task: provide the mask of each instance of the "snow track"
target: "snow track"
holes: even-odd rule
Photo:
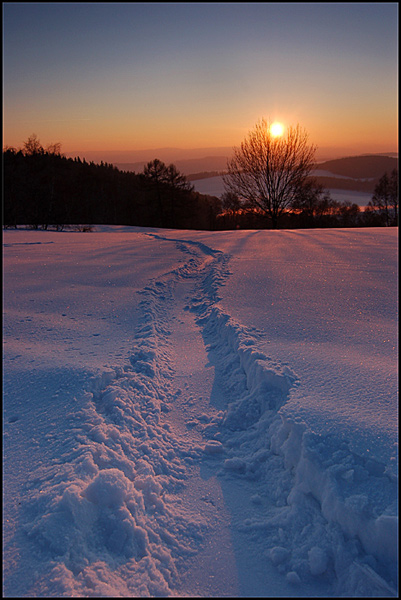
[[[176,245],[184,257],[180,267],[151,281],[141,292],[140,321],[126,365],[105,369],[77,400],[66,437],[72,440],[61,460],[48,465],[39,487],[29,482],[30,496],[24,511],[26,533],[42,567],[37,573],[32,595],[77,596],[230,596],[396,596],[397,522],[390,509],[395,500],[397,482],[389,477],[381,464],[358,457],[344,444],[308,431],[302,421],[292,421],[280,410],[299,381],[296,374],[259,350],[262,332],[242,326],[221,310],[218,291],[229,275],[229,256],[198,242],[147,234]],[[380,502],[368,497],[366,489],[372,489],[371,477],[381,491]]]

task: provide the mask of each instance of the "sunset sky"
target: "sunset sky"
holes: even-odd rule
[[[352,153],[397,151],[398,133],[398,3],[21,3],[6,3],[3,7],[3,145],[20,147],[30,134],[36,133],[43,145],[60,141],[63,152],[88,153],[92,150],[105,151],[104,160],[109,160],[107,152],[169,147],[180,148],[211,148],[237,146],[260,118],[267,118],[291,125],[299,123],[308,131],[311,141],[321,149],[343,149]]]

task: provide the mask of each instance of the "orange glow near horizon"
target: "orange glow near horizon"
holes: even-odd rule
[[[182,155],[178,158],[185,158],[197,149],[204,149],[213,154],[221,154],[223,149],[230,149],[241,144],[248,132],[252,130],[260,118],[264,117],[269,120],[268,116],[255,112],[244,116],[233,115],[230,123],[227,119],[219,121],[200,119],[190,124],[188,119],[169,118],[165,115],[140,122],[132,117],[122,123],[114,119],[109,121],[96,118],[61,122],[57,120],[16,122],[14,119],[3,123],[3,146],[21,148],[30,135],[35,133],[44,147],[57,142],[61,143],[61,153],[84,157],[90,160],[101,159],[108,162],[118,161],[123,162],[136,161],[139,153],[154,149],[171,149],[182,150]],[[327,158],[368,153],[398,152],[397,134],[393,129],[391,119],[381,124],[370,123],[366,115],[367,125],[343,116],[340,127],[337,121],[324,121],[320,115],[302,114],[287,116],[283,114],[280,121],[273,121],[270,132],[276,139],[285,133],[284,122],[293,126],[300,124],[308,133],[310,143],[317,145],[318,153]],[[126,159],[121,155],[130,155],[136,155]]]
[[[102,153],[101,159],[108,162],[115,160],[130,163],[131,159],[115,158],[116,154],[135,154],[135,161],[138,153],[153,149],[182,149],[182,158],[186,158],[187,151],[206,148],[210,153],[222,154],[221,150],[238,146],[261,118],[270,119],[267,107],[256,106],[251,110],[229,112],[220,119],[208,114],[199,114],[196,120],[184,114],[178,115],[176,110],[154,116],[148,113],[139,117],[134,113],[103,119],[89,113],[79,119],[77,115],[69,115],[67,110],[65,120],[58,119],[55,112],[50,111],[47,119],[27,118],[19,121],[12,105],[7,112],[9,117],[3,121],[3,146],[21,148],[30,135],[35,133],[44,147],[57,142],[61,143],[61,152],[94,160]],[[356,119],[355,111],[338,113],[330,119],[324,114],[313,112],[305,106],[296,111],[288,110],[283,106],[279,113],[273,108],[272,135],[282,134],[287,126],[301,125],[308,132],[309,142],[317,145],[317,155],[336,157],[369,153],[398,152],[398,133],[393,124],[394,118],[390,115],[383,115],[381,119],[372,120],[367,109],[359,111],[360,120]]]
[[[91,154],[108,162],[118,154],[133,155],[153,149],[180,149],[184,152],[202,149],[214,154],[222,154],[240,144],[261,118],[290,127],[300,125],[323,156],[389,152],[398,152],[398,52],[397,7],[391,4],[280,4],[202,3],[160,4],[156,12],[151,3],[122,3],[117,9],[110,3],[75,4],[5,3],[3,18],[3,146],[20,148],[34,132],[43,146],[60,143],[62,153],[88,158]],[[271,133],[279,140],[278,128]]]

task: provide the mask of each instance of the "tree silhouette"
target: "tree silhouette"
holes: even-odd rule
[[[273,228],[277,227],[279,218],[288,206],[292,203],[314,166],[314,158],[316,147],[308,144],[308,135],[299,125],[288,128],[284,136],[273,136],[270,130],[271,123],[262,119],[248,135],[239,147],[233,149],[234,154],[227,164],[228,173],[222,177],[226,190],[235,194],[242,200],[262,210],[271,219]]]
[[[398,223],[398,193],[399,195],[398,188],[398,169],[393,169],[391,173],[389,182],[390,194],[390,205],[392,208],[394,216],[394,224],[397,225]]]
[[[41,153],[45,152],[36,134],[33,133],[27,140],[23,145],[25,155],[32,155]]]
[[[317,182],[316,178],[308,178],[297,190],[291,203],[291,207],[299,216],[300,221],[304,227],[312,227],[316,225],[321,216],[327,212],[332,203],[329,191],[324,189],[323,185]]]
[[[156,158],[145,165],[143,173],[148,180],[153,183],[156,192],[159,211],[160,223],[162,227],[168,226],[174,228],[177,224],[176,219],[177,203],[184,198],[188,198],[188,193],[192,193],[194,188],[188,181],[186,177],[178,171],[174,164],[168,166],[162,161]]]
[[[398,170],[394,169],[389,177],[387,173],[382,176],[374,189],[374,193],[371,200],[368,204],[368,208],[380,216],[386,226],[392,225],[392,224],[396,225],[398,221]]]

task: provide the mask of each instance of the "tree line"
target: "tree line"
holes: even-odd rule
[[[35,229],[53,227],[60,231],[68,225],[85,224],[112,224],[149,227],[199,229],[212,229],[217,215],[221,209],[221,203],[218,198],[197,193],[183,175],[178,172],[174,165],[167,165],[157,159],[148,163],[142,173],[125,172],[108,163],[95,164],[79,157],[67,158],[60,153],[60,144],[53,144],[45,149],[34,134],[24,144],[22,149],[7,148],[3,150],[3,222],[5,227],[15,227],[21,224],[28,225]]]
[[[277,220],[277,227],[284,229],[309,228],[365,227],[398,226],[398,170],[394,169],[390,175],[384,173],[375,188],[372,198],[363,211],[359,205],[347,201],[340,201],[333,199],[328,191],[312,177],[306,179],[289,205],[285,207]],[[265,229],[267,218],[271,228],[272,221],[266,214],[266,210],[255,205],[251,202],[239,199],[235,193],[227,191],[222,195],[222,205],[223,209],[216,219],[216,229]]]
[[[314,147],[307,144],[307,135],[299,126],[289,129],[286,139],[272,137],[268,122],[262,120],[235,151],[224,176],[225,192],[221,198],[195,192],[192,183],[172,165],[168,165],[157,159],[148,162],[141,173],[122,171],[108,163],[95,164],[80,158],[67,158],[60,153],[60,144],[52,144],[45,149],[34,134],[28,138],[22,149],[7,148],[3,150],[3,223],[5,227],[28,225],[35,229],[52,227],[61,230],[68,226],[107,224],[168,228],[217,230],[238,229],[389,226],[398,224],[398,170],[384,174],[375,188],[373,196],[363,212],[355,203],[335,201],[310,173],[314,165]]]

